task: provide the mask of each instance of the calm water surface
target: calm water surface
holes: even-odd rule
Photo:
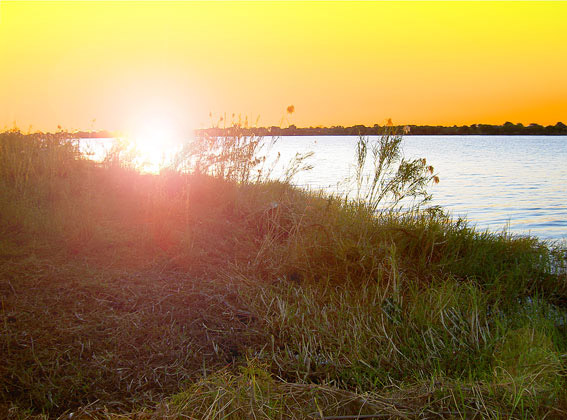
[[[404,155],[408,158],[426,158],[428,163],[434,166],[440,178],[440,183],[431,187],[434,204],[441,205],[455,216],[465,217],[479,228],[500,231],[506,227],[513,234],[529,234],[545,239],[567,239],[567,136],[405,136],[403,142]],[[318,137],[284,137],[279,140],[274,149],[282,154],[282,161],[292,158],[296,152],[314,152],[311,162],[314,166],[313,170],[299,174],[294,180],[300,186],[311,188],[321,188],[334,193],[345,193],[345,186],[336,184],[354,172],[356,136],[322,136]]]

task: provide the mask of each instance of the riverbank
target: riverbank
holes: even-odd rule
[[[554,125],[543,126],[539,124],[533,123],[526,126],[520,123],[507,122],[501,125],[475,124],[458,126],[422,125],[416,125],[412,124],[394,127],[397,129],[411,135],[423,135],[466,136],[471,135],[508,136],[513,135],[532,136],[544,135],[551,136],[567,136],[567,127],[563,122],[558,122]],[[221,118],[217,127],[196,130],[197,135],[207,134],[213,136],[221,136],[232,135],[236,128],[241,134],[248,136],[341,136],[351,135],[358,136],[381,135],[389,125],[382,126],[377,124],[366,126],[361,124],[349,126],[315,127],[297,127],[293,125],[286,127],[249,127],[240,123],[223,127]]]
[[[297,189],[284,182],[236,182],[230,177],[171,171],[145,176],[112,159],[101,165],[81,158],[76,148],[62,136],[23,135],[13,132],[0,134],[0,252],[1,323],[0,418],[99,418],[332,418],[339,415],[378,414],[392,417],[563,418],[567,412],[565,377],[567,348],[565,250],[553,249],[536,239],[476,232],[461,220],[451,220],[438,211],[376,217],[367,206]]]

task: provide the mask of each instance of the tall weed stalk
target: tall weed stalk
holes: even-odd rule
[[[234,124],[231,128],[225,131],[226,135],[219,135],[204,133],[188,143],[176,158],[174,164],[174,169],[189,173],[202,174],[240,183],[250,183],[266,179],[271,173],[270,169],[265,169],[266,155],[278,139],[274,137],[269,141],[265,141],[264,137],[243,135],[238,124]]]
[[[244,134],[240,121],[227,128],[213,130],[212,133],[202,132],[191,142],[187,143],[183,149],[177,156],[173,165],[174,170],[190,173],[207,175],[242,184],[260,183],[267,182],[272,179],[281,157],[279,153],[272,158],[272,150],[279,138],[274,136],[269,139],[265,137]],[[297,153],[293,159],[285,166],[279,181],[288,184],[298,173],[312,169],[312,165],[308,162],[314,153]]]
[[[375,212],[380,209],[387,210],[400,210],[404,207],[415,210],[431,200],[431,196],[426,189],[430,184],[439,182],[439,178],[434,172],[433,166],[427,164],[426,159],[407,159],[403,156],[402,145],[402,135],[392,127],[386,127],[385,133],[376,139],[365,136],[359,136],[356,148],[355,187],[355,201]]]

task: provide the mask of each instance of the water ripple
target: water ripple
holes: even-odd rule
[[[441,182],[430,190],[434,196],[433,204],[442,205],[456,216],[465,216],[480,229],[499,231],[505,228],[516,234],[530,234],[545,239],[567,238],[567,168],[567,136],[406,136],[404,140],[404,153],[409,158],[426,158],[439,174]],[[296,179],[297,184],[311,188],[322,188],[329,192],[347,193],[346,189],[337,187],[337,183],[352,174],[357,136],[329,136],[325,137],[284,137],[277,143],[275,151],[282,153],[282,159],[291,158],[298,152],[315,151],[312,162],[314,170],[299,175]]]

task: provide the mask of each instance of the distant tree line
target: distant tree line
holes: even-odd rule
[[[72,135],[77,137],[78,138],[109,138],[118,137],[117,133],[112,132],[104,130],[100,130],[102,131],[80,131],[71,133]]]
[[[533,123],[526,126],[520,123],[516,124],[509,122],[502,125],[477,124],[460,126],[441,126],[417,125],[397,126],[393,128],[409,135],[567,135],[567,126],[561,122],[554,125],[544,126]],[[207,134],[213,136],[228,136],[232,135],[251,136],[316,136],[339,135],[381,135],[386,127],[376,124],[372,126],[358,125],[347,127],[342,126],[322,127],[307,127],[303,128],[292,125],[288,127],[243,127],[236,124],[230,127],[217,127],[196,130],[196,134]]]
[[[567,125],[561,122],[552,125],[544,126],[533,123],[526,126],[520,123],[516,124],[507,122],[502,125],[477,124],[460,126],[440,126],[418,125],[394,126],[398,131],[409,135],[567,135]],[[349,126],[313,127],[297,127],[293,125],[286,127],[273,126],[269,127],[244,127],[238,124],[227,127],[217,127],[195,130],[197,135],[207,134],[213,136],[228,136],[232,135],[249,136],[319,136],[342,135],[381,135],[386,127],[376,124],[372,126],[359,125]],[[75,138],[110,138],[119,136],[119,134],[104,130],[99,131],[80,131],[71,133]]]

